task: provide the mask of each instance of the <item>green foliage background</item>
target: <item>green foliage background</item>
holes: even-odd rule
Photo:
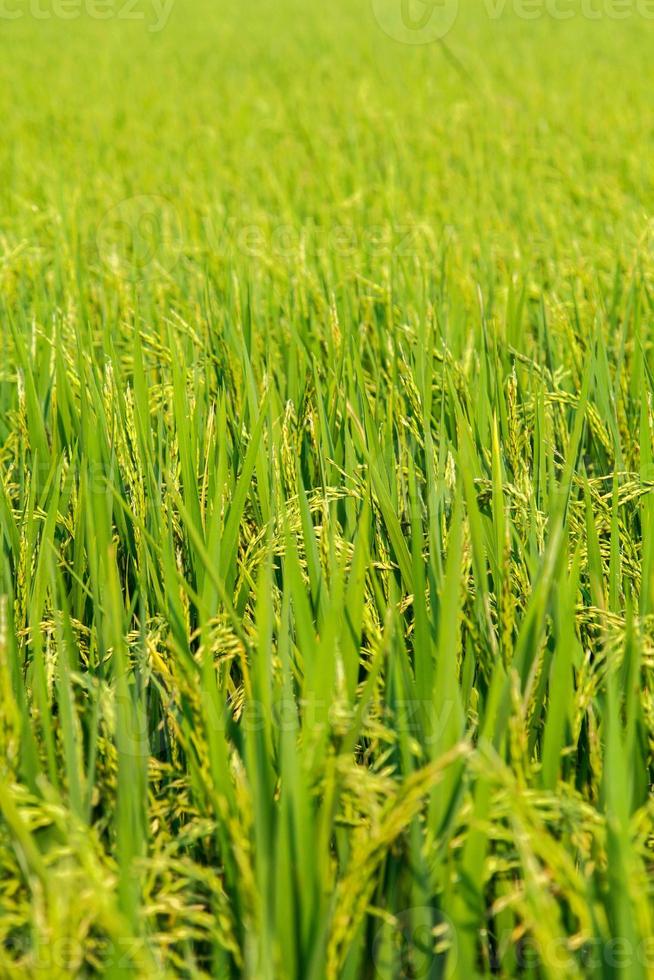
[[[37,17],[32,6],[0,28],[0,976],[368,978],[505,976],[645,977],[654,973],[651,784],[654,714],[653,208],[654,198],[653,24],[634,9],[626,18],[525,18],[466,4],[445,41],[411,47],[386,36],[367,3],[179,0],[159,32],[144,1],[144,20]]]

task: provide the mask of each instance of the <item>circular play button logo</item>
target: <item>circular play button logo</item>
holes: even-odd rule
[[[457,18],[459,9],[459,0],[371,0],[374,15],[382,30],[392,39],[402,43],[416,45],[427,44],[443,38],[453,27]]]

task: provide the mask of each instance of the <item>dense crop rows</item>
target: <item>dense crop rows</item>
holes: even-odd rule
[[[368,5],[260,1],[245,8],[179,0],[165,28],[152,33],[140,22],[23,18],[0,23],[0,296],[0,976],[331,978],[645,976],[654,974],[652,752],[654,733],[654,226],[653,25],[647,21],[529,20],[463,10],[445,42],[410,48],[386,37]]]

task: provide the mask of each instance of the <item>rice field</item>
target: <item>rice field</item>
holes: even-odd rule
[[[249,978],[253,980],[469,980],[474,977],[646,979],[654,975],[654,152],[654,12],[646,1],[465,2],[236,0],[6,0],[0,17],[0,978]]]

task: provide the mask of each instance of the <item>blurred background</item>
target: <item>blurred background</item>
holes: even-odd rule
[[[138,279],[168,290],[235,272],[253,282],[273,276],[284,291],[290,277],[311,290],[315,274],[337,292],[351,276],[362,275],[381,281],[395,268],[399,290],[405,275],[439,279],[449,267],[468,305],[481,284],[487,303],[514,278],[558,298],[574,278],[586,291],[601,274],[614,275],[616,256],[627,270],[639,262],[648,273],[652,264],[653,130],[651,46],[654,22],[641,15],[647,4],[584,0],[571,4],[498,3],[426,5],[416,0],[338,0],[328,5],[290,0],[214,3],[203,0],[65,0],[6,0],[0,20],[0,257],[0,282],[6,297],[30,284],[60,289],[80,266],[104,282],[114,276],[117,291]]]

